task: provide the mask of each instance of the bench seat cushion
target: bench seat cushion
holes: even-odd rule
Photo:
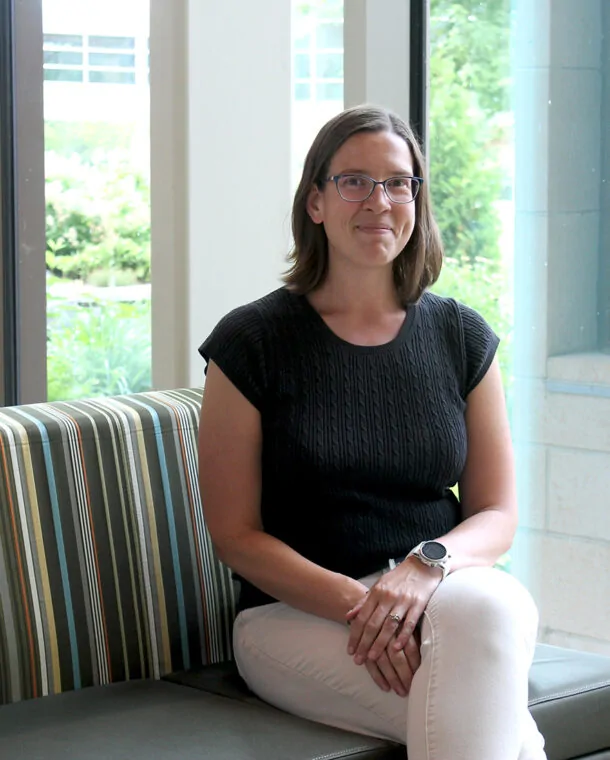
[[[345,758],[361,760],[404,760],[404,749],[376,740],[325,727],[293,717],[260,703],[256,705],[248,704],[162,681],[145,680],[89,688],[0,707],[0,758],[26,760],[189,760],[330,760]]]
[[[610,658],[604,656],[546,645],[538,645],[530,676],[530,710],[546,740],[547,753],[550,760],[565,760],[604,751],[603,757],[610,754]]]
[[[610,658],[547,645],[538,645],[530,676],[530,710],[545,738],[548,760],[571,760],[575,758],[589,757],[610,758]],[[252,704],[259,700],[249,691],[232,662],[167,676],[173,682]]]

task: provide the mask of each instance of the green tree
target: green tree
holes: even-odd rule
[[[118,272],[121,283],[148,282],[150,275],[150,223],[149,188],[147,180],[132,167],[127,156],[119,151],[98,153],[96,162],[90,165],[76,154],[67,157],[47,152],[46,211],[47,246],[46,259],[47,269],[56,276],[105,284]]]
[[[429,138],[431,189],[434,209],[444,240],[446,259],[441,277],[435,288],[438,293],[455,297],[479,311],[502,338],[499,356],[506,387],[510,388],[510,353],[512,318],[507,292],[507,276],[500,247],[502,228],[498,208],[509,187],[510,166],[506,166],[507,146],[510,142],[510,0],[505,0],[431,0],[430,109]]]
[[[501,194],[502,169],[493,150],[494,141],[498,136],[479,106],[476,92],[455,83],[452,61],[439,51],[435,51],[431,60],[431,79],[433,86],[430,108],[430,180],[435,212],[449,254],[472,265],[482,258],[497,262],[499,257],[500,223],[494,203]]]
[[[453,70],[451,80],[453,85],[461,86],[476,94],[480,107],[489,115],[505,112],[510,109],[510,34],[512,21],[510,0],[486,0],[482,2],[475,0],[432,0],[430,10],[431,21],[430,28],[431,48],[434,56],[440,52],[444,58],[451,61]]]

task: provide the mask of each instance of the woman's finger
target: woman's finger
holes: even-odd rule
[[[367,621],[362,630],[358,644],[355,650],[355,660],[357,664],[361,664],[368,658],[370,649],[373,644],[379,635],[386,621],[387,613],[383,606],[378,605]],[[395,627],[390,634],[395,632]],[[388,641],[390,636],[386,636]]]
[[[366,663],[366,668],[369,673],[375,682],[382,691],[387,692],[391,690],[389,685],[376,663],[370,661]]]
[[[394,607],[391,612],[387,614],[380,630],[376,638],[371,645],[368,655],[369,659],[376,660],[386,649],[391,640],[396,636],[400,629],[403,621],[408,611],[402,607]]]
[[[402,651],[407,659],[410,668],[413,674],[417,671],[421,663],[421,656],[419,639],[416,635],[412,635],[405,646]],[[389,647],[390,651],[395,651],[393,647]]]
[[[408,694],[410,690],[414,672],[404,651],[397,652],[390,649],[387,653],[388,658],[394,669],[400,681],[405,694]]]
[[[365,604],[350,622],[350,632],[347,650],[349,655],[354,655],[360,645],[361,639],[370,615],[374,612],[375,608],[373,605],[369,606]]]
[[[401,677],[397,671],[387,652],[385,652],[376,660],[376,664],[393,691],[401,697],[406,697],[408,693],[408,689],[404,685]],[[400,653],[396,653],[395,660],[398,660]],[[410,686],[410,679],[407,679],[407,682]],[[406,659],[403,654],[403,658],[406,663]]]
[[[346,620],[349,621],[353,620],[358,614],[362,608],[364,604],[365,600],[363,600],[357,603],[346,615]]]
[[[360,609],[350,621],[350,634],[348,644],[348,654],[359,656],[359,660],[358,664],[362,664],[366,658],[370,645],[376,636],[383,621],[383,611],[379,612],[379,601],[376,594],[368,594],[362,602]],[[374,635],[370,632],[374,629]]]
[[[417,599],[412,604],[408,610],[400,630],[397,634],[395,643],[392,645],[396,651],[403,650],[407,643],[415,631],[425,608],[425,604],[421,600]]]

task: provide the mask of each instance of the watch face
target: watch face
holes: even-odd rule
[[[432,541],[424,543],[421,549],[422,554],[428,559],[437,561],[445,558],[447,554],[447,551],[444,545],[438,542]]]

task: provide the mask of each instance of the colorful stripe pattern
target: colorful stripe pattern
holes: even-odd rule
[[[0,409],[0,704],[116,681],[154,677],[231,657],[230,633],[235,608],[230,572],[215,559],[203,516],[197,484],[197,431],[202,389],[187,389],[81,401],[40,404]]]

